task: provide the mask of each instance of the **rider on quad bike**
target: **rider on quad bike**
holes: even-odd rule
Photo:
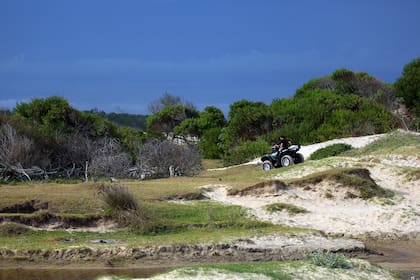
[[[272,150],[271,153],[266,154],[262,156],[261,160],[263,163],[263,170],[269,170],[276,167],[289,166],[295,163],[302,163],[304,160],[303,155],[297,152],[300,150],[300,145],[291,145],[290,141],[287,140],[285,136],[279,136],[279,140],[276,144],[272,146]]]

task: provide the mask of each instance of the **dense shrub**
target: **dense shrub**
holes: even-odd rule
[[[231,164],[237,164],[249,161],[259,157],[270,150],[270,145],[263,140],[258,140],[256,141],[244,141],[241,145],[236,147],[231,150],[229,154],[224,157],[224,162]]]
[[[336,156],[342,153],[351,149],[352,149],[352,146],[347,144],[341,143],[337,143],[318,150],[313,153],[310,158],[312,160],[317,160],[333,156]]]
[[[302,96],[286,99],[280,99],[274,100],[270,106],[273,116],[273,130],[277,131],[277,135],[271,134],[272,139],[266,139],[271,142],[275,141],[278,136],[282,134],[295,141],[301,144],[319,142],[342,137],[366,135],[376,133],[382,133],[397,127],[398,123],[396,119],[386,108],[372,100],[360,97],[352,94],[342,95],[336,93],[328,90],[314,89],[316,90],[306,90]]]

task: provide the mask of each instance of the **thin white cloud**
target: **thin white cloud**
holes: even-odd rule
[[[7,64],[11,66],[19,66],[24,64],[25,62],[25,56],[22,52],[21,54],[18,54],[14,56],[9,60]]]

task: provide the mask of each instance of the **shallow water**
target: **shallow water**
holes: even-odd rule
[[[122,277],[133,278],[148,277],[156,273],[165,271],[169,268],[160,267],[156,268],[80,268],[28,268],[20,268],[6,269],[0,268],[0,280],[93,280],[100,276],[111,275]]]
[[[390,269],[396,272],[403,279],[416,280],[420,280],[420,240],[411,240],[409,241],[379,241],[371,242],[366,244],[367,248],[368,248],[384,255],[371,255],[365,258],[365,259],[374,264],[376,264],[384,268]]]
[[[148,277],[157,273],[167,271],[174,267],[159,266],[161,267],[135,268],[91,268],[87,267],[79,268],[14,268],[0,268],[0,280],[93,280],[100,276],[109,275],[131,278],[141,278]],[[361,257],[372,263],[394,271],[404,280],[420,280],[420,240],[412,241],[383,241],[367,242],[366,247],[383,255],[372,255]]]

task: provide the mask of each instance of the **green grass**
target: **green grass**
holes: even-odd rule
[[[20,224],[14,223],[2,223],[4,224],[0,224],[0,237],[10,237],[17,236],[28,233],[30,230],[30,229]]]
[[[226,279],[233,277],[245,279],[260,279],[264,276],[276,280],[303,279],[371,279],[375,277],[379,279],[397,279],[393,274],[384,269],[374,266],[363,260],[355,259],[348,259],[339,254],[339,257],[334,256],[330,256],[330,261],[334,258],[339,259],[337,268],[315,265],[311,260],[289,261],[278,262],[274,261],[270,262],[257,262],[233,263],[198,265],[175,269],[162,275],[176,279],[184,277],[195,278],[199,279],[200,276],[204,277],[208,275],[214,276],[216,271]]]
[[[388,153],[405,155],[412,154],[420,154],[420,136],[406,133],[398,132],[393,132],[381,138],[362,148],[352,150],[344,153],[347,156],[363,156],[371,154],[390,154]]]
[[[339,184],[343,187],[349,187],[358,190],[361,198],[366,200],[375,197],[379,197],[390,198],[394,196],[394,194],[392,191],[384,189],[376,184],[374,180],[370,177],[370,173],[367,169],[359,168],[337,168],[331,170],[315,173],[303,178],[290,181],[288,183],[294,186],[298,186],[303,187],[309,184],[316,184],[321,182],[325,180],[329,180],[334,181]]]
[[[0,185],[1,192],[0,209],[2,208],[32,200],[36,200],[49,203],[49,211],[53,213],[100,213],[104,207],[100,194],[102,182],[94,182],[71,184],[41,183],[27,183],[25,182],[18,185]],[[251,165],[230,168],[225,170],[215,171],[205,171],[194,177],[180,177],[149,180],[120,180],[121,184],[127,187],[129,192],[138,200],[155,200],[183,194],[200,194],[200,186],[219,184],[224,184],[237,188],[246,187],[260,182],[262,177],[266,175],[259,165]]]
[[[352,150],[352,146],[347,144],[341,143],[337,143],[339,144],[334,144],[320,149],[316,151],[310,156],[310,160],[317,160],[333,156],[337,156],[341,154],[346,151]]]
[[[95,239],[108,239],[118,240],[118,243],[105,245],[106,247],[126,247],[149,246],[188,244],[190,245],[211,243],[228,242],[240,238],[249,238],[255,236],[270,234],[292,234],[300,231],[304,232],[308,230],[272,225],[260,228],[251,228],[236,227],[222,228],[210,227],[181,229],[174,231],[159,234],[139,235],[125,229],[121,229],[117,231],[105,233],[85,232],[74,232],[70,233],[62,230],[51,231],[39,230],[33,230],[14,236],[0,236],[0,250],[5,249],[11,249],[34,250],[43,249],[47,250],[74,247],[103,247],[104,245],[90,243],[89,241]],[[64,238],[74,238],[75,242],[59,242],[58,240]]]
[[[311,230],[296,228],[286,227],[258,221],[248,218],[245,210],[238,206],[226,206],[218,203],[203,201],[187,204],[181,204],[166,202],[146,202],[145,206],[149,210],[148,214],[154,226],[148,233],[138,234],[134,231],[122,228],[114,232],[105,233],[83,232],[75,232],[71,233],[61,230],[53,231],[31,230],[15,236],[0,236],[0,248],[18,249],[63,248],[69,246],[93,246],[88,241],[92,239],[116,239],[122,241],[114,246],[138,246],[168,244],[193,244],[226,241],[238,238],[244,238],[266,234],[286,234],[300,232],[307,232]],[[55,242],[55,239],[64,237],[77,239],[74,243]]]
[[[281,270],[285,264],[293,263],[291,262],[283,262],[281,266],[279,262],[261,262],[253,263],[233,263],[219,264],[201,265],[198,267],[204,270],[216,270],[242,274],[247,273],[257,274],[262,275],[269,277],[274,280],[289,280],[294,279],[287,273]],[[191,267],[192,272],[198,268]],[[183,273],[187,272],[188,274],[188,269]]]
[[[204,170],[217,168],[221,168],[225,166],[224,165],[223,160],[213,159],[203,159],[202,161],[202,165]]]
[[[284,203],[275,203],[267,205],[265,207],[267,211],[272,213],[273,212],[284,211],[282,210],[286,211],[291,214],[297,214],[306,213],[308,212],[306,209],[296,206],[292,204]]]

